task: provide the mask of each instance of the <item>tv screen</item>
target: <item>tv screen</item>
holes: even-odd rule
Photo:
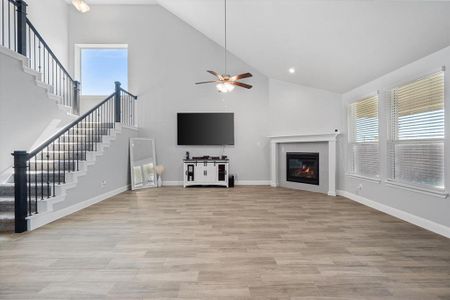
[[[234,113],[178,113],[177,119],[178,137],[178,145],[234,145]]]

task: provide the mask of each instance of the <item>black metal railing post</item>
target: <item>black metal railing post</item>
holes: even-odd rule
[[[20,0],[16,0],[17,10],[16,9],[17,17],[17,52],[25,56],[27,56],[27,36],[26,32],[27,16],[27,5],[24,1]]]
[[[28,153],[25,151],[14,151],[13,155],[14,157],[14,179],[15,209],[15,233],[21,233],[27,231],[27,219],[26,221],[27,213],[27,167]]]
[[[116,81],[115,84],[115,92],[114,96],[115,110],[115,122],[121,122],[121,83]]]
[[[79,115],[80,111],[80,82],[78,81],[74,81],[73,99],[72,108],[72,113],[78,115]]]

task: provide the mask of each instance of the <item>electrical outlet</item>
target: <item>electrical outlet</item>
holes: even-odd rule
[[[107,182],[106,180],[103,180],[100,185],[102,188],[106,186]]]
[[[358,194],[361,190],[362,192],[363,187],[362,183],[361,185],[360,183],[357,187],[356,191]]]

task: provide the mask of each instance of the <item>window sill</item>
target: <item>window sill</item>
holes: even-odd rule
[[[444,190],[431,189],[423,187],[420,187],[412,185],[401,183],[392,180],[386,179],[388,180],[385,180],[386,185],[403,189],[415,192],[418,192],[427,195],[442,198],[444,199],[448,197],[448,192]]]
[[[369,177],[357,174],[348,173],[344,174],[349,177],[353,177],[353,178],[365,180],[374,182],[379,183],[381,183],[381,179],[376,177]]]

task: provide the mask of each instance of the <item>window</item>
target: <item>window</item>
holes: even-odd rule
[[[349,146],[351,158],[350,159],[350,172],[353,174],[369,177],[379,177],[379,160],[378,129],[378,96],[373,96],[355,102],[350,105],[349,122]]]
[[[104,46],[94,47],[84,47],[80,48],[80,64],[81,72],[80,77],[82,85],[81,86],[81,95],[108,95],[114,92],[114,82],[119,81],[124,89],[128,89],[128,52],[126,47],[116,48],[108,48]]]
[[[393,89],[391,94],[390,139],[388,143],[388,160],[389,176],[392,181],[420,186],[427,188],[444,189],[444,72],[439,72],[408,84]]]

